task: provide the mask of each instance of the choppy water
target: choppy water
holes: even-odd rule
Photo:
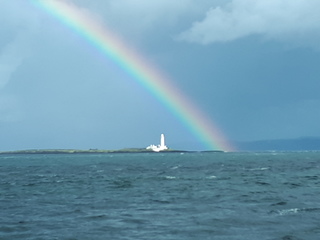
[[[139,239],[180,240],[197,239],[290,240],[320,240],[320,152],[295,153],[180,153],[92,155],[79,154],[69,155],[0,155],[0,239],[116,239],[135,240]]]

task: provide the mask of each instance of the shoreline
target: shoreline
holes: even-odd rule
[[[194,153],[215,152],[225,152],[223,151],[218,150],[206,151],[198,151],[178,150],[170,149],[161,151],[159,152],[155,152],[149,149],[139,148],[130,148],[126,149],[113,150],[91,149],[86,150],[72,149],[34,149],[26,150],[4,151],[0,151],[0,155],[9,154],[106,154],[127,153],[155,153],[153,154],[162,153]]]

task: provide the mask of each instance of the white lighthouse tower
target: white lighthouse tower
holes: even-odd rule
[[[168,149],[167,148],[165,145],[165,139],[164,134],[161,134],[160,143],[160,147],[164,149]]]
[[[165,144],[165,138],[164,134],[161,134],[160,139],[160,145],[151,145],[146,148],[146,149],[150,149],[156,152],[161,152],[159,151],[167,150],[168,148]]]

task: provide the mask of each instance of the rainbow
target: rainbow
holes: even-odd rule
[[[145,89],[159,101],[183,123],[186,128],[200,141],[206,145],[204,146],[210,150],[215,150],[234,151],[233,147],[227,140],[222,133],[208,117],[196,106],[174,86],[164,74],[160,72],[145,59],[117,36],[87,11],[65,0],[32,0],[33,4],[53,17],[83,38],[103,55],[115,63],[129,75],[134,80]]]

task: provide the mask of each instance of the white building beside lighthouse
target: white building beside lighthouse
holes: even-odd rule
[[[160,139],[160,145],[151,145],[146,148],[146,149],[150,149],[156,152],[161,152],[159,151],[167,150],[168,148],[165,144],[165,139],[164,134],[161,134]]]

